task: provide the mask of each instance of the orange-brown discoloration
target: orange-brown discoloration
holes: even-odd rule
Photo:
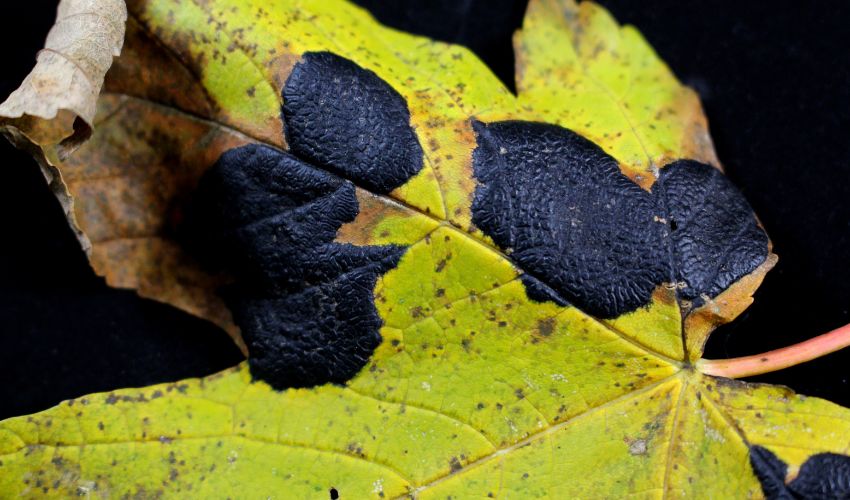
[[[120,58],[116,59],[107,76],[105,87],[106,92],[141,97],[165,106],[172,107],[203,118],[212,119],[219,111],[215,103],[208,95],[206,90],[189,68],[181,63],[174,52],[160,43],[134,16],[128,18],[126,41]]]
[[[377,244],[378,231],[377,226],[388,214],[389,210],[403,216],[403,209],[382,198],[373,195],[359,188],[356,192],[359,209],[358,217],[350,223],[343,225],[337,233],[336,241],[340,243],[348,243],[363,246]]]
[[[336,242],[363,246],[368,245],[381,245],[391,243],[403,243],[405,239],[410,243],[416,242],[422,238],[438,224],[436,221],[412,209],[387,198],[378,196],[358,188],[356,194],[359,207],[359,212],[355,220],[342,226],[337,233]],[[398,230],[404,227],[408,231],[401,235]],[[397,221],[393,224],[386,224],[387,221]]]
[[[687,353],[690,361],[694,361],[701,358],[706,340],[712,331],[719,326],[729,322],[742,313],[753,301],[752,295],[761,284],[767,272],[774,267],[779,258],[775,254],[769,253],[767,259],[754,271],[737,282],[713,299],[709,300],[702,306],[691,311],[684,319],[684,329]]]
[[[60,165],[68,190],[75,199],[74,214],[79,225],[91,242],[91,259],[95,272],[105,276],[109,285],[137,289],[141,295],[169,303],[215,322],[224,328],[240,342],[237,330],[221,300],[214,291],[227,277],[210,275],[189,257],[173,237],[182,221],[184,205],[203,172],[214,163],[223,151],[250,141],[246,136],[220,126],[144,100],[125,96],[106,95],[101,98],[101,124],[90,141],[66,162]]]

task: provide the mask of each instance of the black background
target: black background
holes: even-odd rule
[[[682,81],[694,87],[702,97],[718,154],[732,180],[743,190],[769,232],[780,260],[756,295],[756,303],[737,320],[714,333],[706,349],[708,358],[741,356],[789,345],[850,322],[850,50],[850,1],[723,2],[699,0],[601,0],[620,22],[635,24]],[[242,358],[224,332],[206,322],[129,292],[110,289],[93,273],[33,160],[4,141],[0,145],[0,215],[0,374],[0,418],[42,410],[62,400],[87,393],[209,374],[238,362]],[[498,0],[392,2],[361,0],[384,24],[471,46],[505,82],[511,82],[513,62],[509,37],[520,24],[525,2]],[[5,30],[0,33],[0,46],[4,47],[0,98],[10,93],[30,70],[55,15],[56,0],[30,0],[4,5]],[[753,380],[785,384],[799,391],[850,406],[850,350]]]

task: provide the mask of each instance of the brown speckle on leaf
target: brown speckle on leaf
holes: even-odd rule
[[[437,262],[437,263],[435,267],[435,272],[439,273],[440,272],[444,269],[447,263],[447,259],[442,259]]]

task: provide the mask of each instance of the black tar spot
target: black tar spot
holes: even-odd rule
[[[786,485],[787,464],[766,448],[756,445],[750,447],[750,462],[754,472],[761,484],[764,495],[770,500],[815,499],[850,498],[850,456],[828,453],[815,454],[808,458],[802,465],[796,477]]]
[[[592,315],[605,318],[615,317],[649,303],[653,290],[662,283],[685,283],[679,294],[681,298],[700,302],[703,295],[714,296],[761,264],[767,256],[767,236],[758,226],[748,202],[720,172],[708,165],[683,159],[666,165],[649,193],[621,173],[617,162],[597,145],[569,130],[555,125],[516,121],[488,123],[473,122],[479,144],[473,154],[474,174],[478,181],[472,208],[474,224],[492,238],[525,272],[522,279],[530,299],[573,304]]]
[[[757,223],[750,206],[736,187],[716,168],[690,160],[679,160],[665,166],[652,190],[666,214],[671,229],[667,232],[670,242],[672,259],[677,281],[687,285],[678,291],[681,298],[697,301],[702,294],[714,297],[764,262],[767,255],[768,237]]]
[[[206,193],[219,200],[217,216],[226,232],[224,240],[232,242],[232,261],[243,279],[225,294],[249,349],[251,374],[278,389],[347,381],[364,366],[381,339],[378,331],[382,323],[374,306],[373,288],[379,276],[396,265],[405,248],[391,245],[363,247],[333,242],[340,225],[353,221],[359,209],[353,184],[312,166],[288,154],[265,146],[249,145],[226,152],[204,179]]]
[[[400,96],[373,73],[363,69],[352,62],[329,53],[306,53],[285,84],[283,117],[290,153],[257,144],[227,150],[201,180],[190,215],[198,223],[194,233],[204,232],[205,246],[238,275],[240,281],[223,292],[249,349],[251,374],[278,389],[345,382],[362,369],[381,340],[379,332],[382,322],[375,309],[373,289],[379,276],[396,266],[406,247],[394,245],[360,246],[333,242],[341,225],[353,221],[359,212],[355,184],[383,194],[405,182],[422,167],[422,150],[409,124],[409,112]]]
[[[410,117],[408,108],[402,96],[375,74],[346,59],[328,52],[308,52],[303,55],[301,61],[295,65],[283,91],[283,114],[287,141],[292,153],[319,167],[340,175],[376,193],[387,193],[402,185],[422,168],[423,151],[409,123]]]

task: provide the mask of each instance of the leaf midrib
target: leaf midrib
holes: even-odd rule
[[[500,457],[569,426],[575,422],[591,416],[610,407],[640,396],[678,378],[684,378],[685,370],[680,370],[652,383],[587,410],[557,424],[549,426],[511,445],[497,449],[493,452],[478,459],[466,465],[455,473],[447,474],[419,486],[410,493],[394,498],[397,500],[412,495],[413,497],[425,490],[443,482],[463,475],[491,461]]]

